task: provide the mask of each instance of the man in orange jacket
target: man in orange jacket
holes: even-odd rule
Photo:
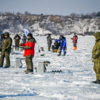
[[[28,39],[28,41],[24,44],[21,45],[25,47],[23,47],[24,51],[24,55],[22,56],[26,57],[25,62],[26,60],[27,70],[23,71],[26,73],[33,72],[33,65],[32,58],[34,57],[35,51],[34,50],[36,41],[35,38],[34,39],[31,33],[29,33],[27,37]]]

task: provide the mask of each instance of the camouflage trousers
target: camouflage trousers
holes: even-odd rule
[[[9,58],[10,54],[6,52],[2,52],[1,54],[0,63],[0,67],[3,67],[4,59],[5,57],[6,59],[6,66],[9,67],[10,65],[10,56]]]
[[[94,62],[94,68],[93,68],[96,74],[96,80],[99,80],[100,82],[100,62]]]
[[[29,58],[27,55],[25,61],[27,66],[27,70],[29,70],[33,71],[33,61],[32,63],[33,56],[29,56]]]

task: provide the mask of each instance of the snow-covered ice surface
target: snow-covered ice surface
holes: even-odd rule
[[[36,74],[38,73],[32,74],[24,74],[24,70],[26,69],[25,61],[23,59],[23,67],[21,68],[15,68],[15,57],[20,56],[18,57],[22,57],[24,51],[20,52],[15,53],[17,54],[11,55],[11,67],[7,69],[0,68],[0,100],[100,100],[100,85],[98,84],[93,84],[92,81],[96,80],[95,78],[95,74],[93,70],[93,65],[92,61],[86,61],[90,59],[91,59],[91,54],[95,41],[93,36],[84,36],[86,37],[79,36],[78,43],[78,49],[75,51],[73,51],[73,46],[71,38],[71,36],[66,36],[67,42],[67,55],[65,56],[58,57],[56,53],[49,52],[47,51],[47,47],[46,36],[41,37],[37,36],[38,37],[35,37],[40,47],[44,47],[45,51],[45,56],[40,56],[40,54],[38,52],[38,46],[36,43],[35,52],[35,56],[33,60],[34,64],[34,67],[38,67],[38,63],[44,61],[49,61],[52,63],[47,67],[47,71],[56,70],[61,70],[64,72],[60,73],[52,73]],[[51,36],[54,38],[58,38],[58,36]],[[14,73],[16,72],[20,72],[18,74]]]

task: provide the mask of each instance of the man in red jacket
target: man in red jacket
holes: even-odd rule
[[[73,50],[77,50],[77,42],[78,38],[76,34],[75,33],[73,38],[70,38],[73,40],[73,44],[74,48]]]
[[[26,57],[25,62],[26,60],[27,70],[23,71],[26,73],[33,72],[33,65],[32,58],[34,57],[35,51],[34,50],[36,41],[35,38],[34,39],[31,33],[29,33],[27,37],[28,39],[28,41],[24,44],[21,45],[25,47],[23,47],[24,51],[24,55],[22,56]]]

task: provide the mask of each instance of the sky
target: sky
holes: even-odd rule
[[[33,14],[42,14],[40,13],[46,14],[61,15],[70,15],[71,13],[84,14],[95,12],[96,12],[96,13],[100,11],[100,0],[0,0],[0,12],[12,12],[16,13],[18,12],[25,13],[23,12],[27,11]]]

